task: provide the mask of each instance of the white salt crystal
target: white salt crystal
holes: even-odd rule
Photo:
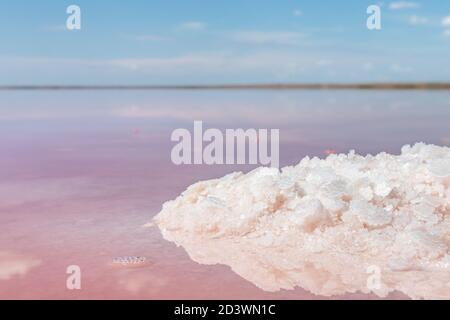
[[[355,154],[330,156],[326,159],[304,157],[297,166],[284,168],[281,173],[274,168],[259,168],[247,174],[235,173],[220,179],[200,182],[191,186],[176,200],[166,203],[154,220],[166,239],[184,247],[192,259],[200,263],[229,265],[235,272],[264,290],[271,291],[301,287],[318,295],[329,296],[358,291],[367,292],[367,267],[375,265],[382,270],[382,279],[389,279],[374,293],[382,296],[397,290],[413,298],[450,299],[450,275],[448,271],[450,238],[450,148],[419,143],[412,146],[404,146],[400,155],[381,154],[363,157]]]
[[[212,204],[216,206],[222,207],[226,207],[226,202],[221,199],[217,197],[209,195],[208,194],[207,199],[211,204]]]
[[[319,200],[311,199],[299,203],[296,209],[290,216],[290,221],[299,225],[306,232],[310,232],[322,224],[326,222],[328,216],[327,212],[325,212],[321,202]]]
[[[366,201],[357,199],[359,200],[353,200],[350,205],[350,210],[359,218],[362,223],[366,224],[370,227],[377,227],[389,224],[392,219],[392,214],[382,208],[377,207]]]
[[[431,161],[428,166],[428,170],[434,175],[437,177],[441,177],[444,178],[450,176],[450,159],[437,159]]]
[[[364,197],[367,201],[371,201],[372,200],[374,195],[373,196],[373,191],[371,187],[367,186],[359,190],[360,195]]]
[[[435,208],[427,203],[423,202],[414,206],[413,207],[413,208],[416,218],[426,223],[433,224],[437,223],[439,219],[438,220],[438,216],[434,213],[435,209]]]
[[[283,177],[279,180],[278,184],[280,188],[280,189],[284,190],[289,189],[295,186],[295,180],[289,177]]]
[[[375,194],[379,196],[384,197],[388,196],[392,189],[387,183],[383,182],[384,183],[377,184],[375,187]]]

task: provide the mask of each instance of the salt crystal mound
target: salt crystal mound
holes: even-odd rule
[[[183,247],[194,261],[203,264],[222,264],[230,266],[233,271],[267,292],[301,287],[317,295],[330,296],[356,292],[373,293],[385,298],[390,292],[399,291],[415,299],[450,299],[450,148],[419,143],[412,146],[403,146],[401,155],[397,156],[384,153],[363,157],[351,152],[347,155],[331,155],[325,160],[306,157],[296,166],[285,167],[281,170],[270,168],[259,168],[247,174],[234,173],[219,179],[201,182],[192,185],[176,200],[165,203],[155,220],[165,239]],[[380,270],[380,285],[373,285],[374,270]]]

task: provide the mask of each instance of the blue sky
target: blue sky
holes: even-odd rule
[[[108,1],[98,0],[58,1],[0,0],[0,84],[167,84],[272,82],[446,81],[450,81],[450,0],[390,1],[383,2],[360,0],[335,1],[251,0],[206,1],[202,0],[165,1],[153,0]],[[370,32],[366,27],[366,8],[372,4],[380,5],[382,12],[382,30]],[[66,8],[73,3],[81,7],[82,30],[69,32],[65,27],[67,17]]]

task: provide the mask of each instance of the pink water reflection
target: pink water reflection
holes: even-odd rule
[[[275,293],[266,293],[238,276],[225,266],[204,266],[192,262],[183,249],[163,240],[157,229],[143,227],[160,209],[162,203],[175,197],[189,185],[199,180],[217,177],[236,170],[251,170],[251,166],[174,166],[170,160],[170,132],[177,127],[192,128],[192,120],[203,120],[206,125],[222,128],[279,128],[281,132],[281,165],[293,164],[306,155],[325,156],[329,153],[355,149],[362,153],[384,151],[398,152],[403,144],[419,141],[440,144],[448,143],[450,115],[450,93],[368,93],[350,92],[245,92],[132,93],[105,92],[101,93],[1,93],[0,98],[0,169],[0,299],[302,299],[320,298],[300,289]],[[146,256],[149,263],[141,268],[118,268],[110,266],[112,259],[118,256]],[[66,290],[66,268],[70,265],[79,265],[82,270],[82,291]],[[376,298],[360,294],[336,298]],[[402,294],[393,294],[389,298],[403,298]]]

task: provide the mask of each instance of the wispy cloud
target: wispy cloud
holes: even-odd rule
[[[68,31],[66,25],[62,25],[63,24],[59,25],[48,25],[43,27],[42,30],[44,31],[51,32],[55,32]]]
[[[421,6],[419,4],[415,2],[403,1],[394,1],[396,2],[392,2],[389,4],[389,8],[392,10],[413,9]]]
[[[188,74],[192,73],[206,75],[221,75],[221,77],[226,77],[226,75],[253,74],[270,78],[275,77],[279,80],[283,80],[297,76],[301,73],[325,68],[333,65],[333,61],[326,58],[322,57],[318,53],[305,55],[294,51],[287,52],[283,50],[263,50],[249,53],[227,52],[215,52],[184,55],[171,58],[126,59],[109,61],[111,66],[122,68],[141,73],[160,74],[176,76],[182,74]]]
[[[207,26],[207,24],[203,22],[199,21],[187,21],[189,22],[182,23],[180,27],[183,29],[187,30],[198,31],[205,30]]]
[[[410,73],[414,70],[410,67],[408,67],[402,66],[398,64],[392,64],[390,69],[394,72],[397,73]]]
[[[16,58],[0,57],[0,74],[20,75],[24,67],[31,72],[42,75],[38,83],[52,83],[56,79],[63,79],[66,74],[72,74],[71,81],[60,81],[64,84],[72,84],[77,82],[80,76],[91,75],[88,84],[105,83],[123,83],[131,78],[133,83],[155,84],[178,83],[183,82],[187,84],[195,83],[218,82],[249,81],[330,81],[331,77],[344,77],[350,81],[366,81],[367,77],[378,80],[393,79],[404,79],[419,76],[424,69],[421,65],[418,58],[410,57],[406,59],[398,58],[401,63],[394,64],[391,58],[380,57],[369,60],[365,54],[348,53],[346,50],[335,54],[318,49],[306,51],[300,50],[296,47],[252,47],[245,51],[230,49],[225,50],[205,51],[180,54],[153,56],[145,56],[141,58],[129,57],[110,59],[76,59],[34,58],[30,57],[22,58]],[[443,73],[449,72],[441,67],[445,60],[445,56],[433,58],[432,71],[442,77]],[[6,77],[1,80],[6,84],[11,84],[11,77]],[[12,83],[22,84],[19,78]]]
[[[371,62],[365,62],[364,64],[363,62],[362,69],[365,71],[372,71],[375,67],[373,63]]]
[[[232,39],[238,42],[250,44],[255,44],[262,45],[266,44],[279,45],[298,45],[305,36],[304,34],[295,32],[280,32],[248,31],[239,31],[232,34]]]
[[[157,42],[167,40],[169,39],[166,37],[155,35],[135,35],[137,36],[133,36],[133,38],[139,41],[146,42]]]
[[[108,63],[113,66],[120,67],[131,70],[152,71],[163,71],[167,72],[176,71],[180,71],[180,68],[208,68],[215,67],[222,64],[225,58],[223,54],[219,53],[211,53],[209,54],[188,54],[175,57],[159,58],[126,59],[122,59],[110,60]]]
[[[450,15],[445,17],[442,20],[442,26],[446,27],[450,27]]]
[[[301,16],[303,13],[300,9],[296,9],[293,11],[293,15],[297,17]]]
[[[447,16],[443,18],[441,23],[444,28],[446,28],[443,33],[444,36],[446,37],[450,37],[450,15]]]
[[[333,63],[333,61],[328,59],[322,59],[317,61],[316,60],[316,65],[319,66],[323,67],[332,65]]]
[[[429,23],[429,19],[425,17],[422,17],[417,15],[413,15],[409,17],[409,23],[412,25],[425,25]]]

